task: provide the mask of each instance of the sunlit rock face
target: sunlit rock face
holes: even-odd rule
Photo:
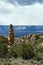
[[[43,39],[43,34],[39,34],[39,37]]]
[[[13,44],[14,42],[14,36],[13,25],[11,23],[9,29],[8,38],[9,44]]]

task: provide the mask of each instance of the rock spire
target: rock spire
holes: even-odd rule
[[[13,44],[14,42],[14,33],[13,26],[14,25],[10,24],[8,36],[8,40],[9,44]]]

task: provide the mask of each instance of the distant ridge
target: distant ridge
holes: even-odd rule
[[[22,36],[30,34],[34,33],[32,34],[40,34],[38,33],[43,34],[43,26],[14,26],[15,37],[16,36]],[[8,31],[9,27],[8,25],[0,25],[0,34],[2,35],[6,35],[7,36],[8,35]]]

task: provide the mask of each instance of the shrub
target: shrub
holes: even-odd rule
[[[33,50],[34,52],[33,45],[28,43],[24,43],[22,44],[23,48],[22,51],[23,49],[22,58],[26,59],[30,59],[33,58],[34,54]]]
[[[5,44],[0,44],[0,57],[6,57],[7,56],[8,50],[6,44],[4,43]]]

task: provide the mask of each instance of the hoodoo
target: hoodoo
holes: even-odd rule
[[[8,40],[9,44],[13,44],[14,42],[14,33],[13,26],[14,25],[10,24],[8,36]]]

